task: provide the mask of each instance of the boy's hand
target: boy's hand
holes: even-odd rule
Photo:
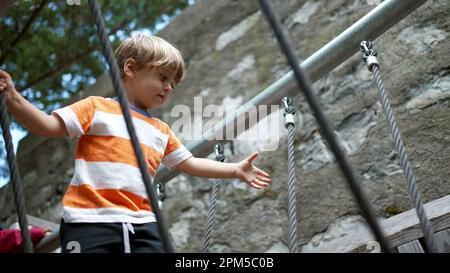
[[[18,93],[15,88],[11,76],[6,72],[0,69],[0,92],[5,98],[7,107],[9,111],[15,118],[15,119],[34,134],[39,136],[48,137],[68,136],[68,132],[62,119],[55,114],[49,115],[39,109],[29,102]]]
[[[10,75],[6,72],[0,69],[0,93],[2,93],[7,101],[9,99],[17,92],[12,81],[12,79]]]
[[[237,178],[246,183],[250,186],[257,189],[261,189],[263,187],[267,187],[271,182],[270,175],[256,167],[252,163],[256,158],[258,154],[257,151],[251,155],[237,164],[238,167],[236,172]]]

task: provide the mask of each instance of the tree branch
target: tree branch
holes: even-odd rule
[[[69,66],[74,62],[84,57],[89,54],[96,49],[96,46],[91,44],[87,49],[71,58],[67,59],[69,60],[64,60],[60,65],[44,73],[40,76],[30,81],[29,82],[26,86],[19,88],[18,91],[21,92],[41,82],[50,77],[58,75],[65,69]],[[123,20],[119,25],[112,29],[111,33],[108,35],[113,35],[119,30],[128,24],[130,21]]]
[[[92,46],[86,50],[76,55],[68,60],[66,60],[60,65],[42,74],[42,75],[31,81],[25,86],[18,89],[20,90],[17,91],[21,92],[41,82],[50,77],[55,76],[59,74],[65,69],[77,60],[91,53],[91,52],[96,48]]]
[[[34,10],[32,14],[27,21],[22,29],[13,41],[4,52],[0,57],[0,63],[3,63],[6,58],[10,52],[12,48],[16,45],[29,29],[32,24],[42,10],[48,0],[42,0],[38,7]]]

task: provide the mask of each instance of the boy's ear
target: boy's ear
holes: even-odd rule
[[[137,71],[137,66],[136,62],[133,58],[129,58],[125,61],[123,69],[124,71],[124,75],[126,78],[133,79],[135,75],[136,69]]]

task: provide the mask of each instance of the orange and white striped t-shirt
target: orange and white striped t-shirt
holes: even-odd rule
[[[92,96],[65,107],[54,111],[64,122],[70,137],[78,137],[74,175],[63,198],[63,209],[61,215],[65,222],[121,222],[137,224],[156,221],[155,217],[151,210],[145,188],[119,103],[115,99]],[[152,181],[161,162],[170,169],[193,155],[183,146],[166,123],[137,108],[130,105],[133,122],[148,168]]]

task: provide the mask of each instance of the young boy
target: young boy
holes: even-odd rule
[[[36,135],[47,137],[78,137],[74,175],[63,198],[63,205],[60,235],[62,252],[78,251],[85,252],[163,252],[154,216],[151,210],[145,189],[117,98],[88,97],[71,105],[54,111],[48,115],[31,104],[16,91],[10,75],[0,69],[0,92],[5,96],[7,107],[17,121]],[[195,157],[180,142],[167,124],[149,114],[146,110],[160,107],[169,97],[175,85],[179,84],[184,76],[184,62],[179,51],[168,42],[158,37],[139,34],[127,39],[116,49],[115,53],[129,102],[134,124],[152,179],[161,162],[169,168],[174,167],[190,175],[211,178],[237,178],[251,186],[258,189],[268,186],[271,181],[269,175],[252,164],[257,156],[256,152],[239,163],[223,163]]]

